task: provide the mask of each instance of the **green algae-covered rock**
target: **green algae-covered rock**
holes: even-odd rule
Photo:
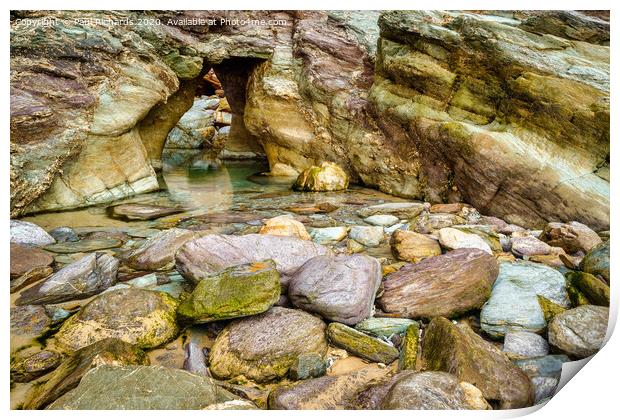
[[[610,240],[596,246],[589,251],[583,259],[581,263],[581,267],[582,271],[596,275],[601,275],[609,284],[610,278]]]
[[[344,170],[334,163],[329,162],[325,162],[318,166],[312,166],[301,173],[293,185],[293,189],[297,191],[331,191],[346,190],[349,182],[348,176]]]
[[[538,295],[537,297],[539,305],[543,313],[545,321],[548,323],[555,316],[567,310],[567,308],[557,304],[541,295]]]
[[[326,372],[327,364],[321,355],[317,353],[304,353],[299,356],[290,368],[289,372],[289,376],[293,381],[302,380],[323,376]]]
[[[420,329],[418,323],[414,323],[409,325],[404,336],[401,346],[398,368],[401,370],[415,370],[416,366],[418,347]]]
[[[364,333],[377,337],[384,337],[388,338],[394,334],[400,334],[405,333],[410,325],[418,323],[413,320],[405,318],[368,318],[355,325],[355,329]]]
[[[225,379],[234,378],[242,375],[246,378],[258,382],[268,382],[285,376],[289,369],[301,354],[314,352],[324,357],[327,350],[327,343],[325,337],[325,325],[322,320],[305,312],[276,306],[261,314],[243,318],[232,322],[219,334],[209,353],[209,370],[215,377]]]
[[[590,304],[588,297],[575,285],[572,278],[566,277],[566,290],[572,307],[576,307]]]
[[[10,375],[12,382],[29,382],[47,373],[57,367],[61,362],[62,356],[58,353],[48,350],[44,350],[24,357],[19,356],[15,357],[11,357]]]
[[[358,331],[343,324],[337,323],[332,323],[328,325],[327,334],[330,342],[337,347],[342,348],[355,355],[370,361],[388,364],[398,358],[399,354],[398,350],[393,346],[376,338],[369,336]]]
[[[159,366],[116,366],[104,365],[91,370],[84,376],[78,387],[66,394],[51,405],[48,409],[117,410],[190,410],[207,408],[212,405],[240,399],[233,394],[218,386],[210,378],[193,374],[187,371]],[[105,395],[101,394],[105,389]]]
[[[144,353],[136,347],[124,341],[114,338],[107,338],[94,343],[77,351],[63,362],[46,382],[36,388],[31,398],[25,405],[25,409],[36,409],[43,408],[57,399],[64,394],[77,386],[84,375],[92,368],[104,364],[125,365],[135,365],[148,364],[148,359]]]
[[[277,302],[280,296],[280,277],[274,262],[270,260],[232,267],[204,279],[199,282],[189,298],[180,304],[177,311],[180,320],[184,322],[199,323],[242,317],[261,313],[266,311]]]
[[[100,294],[64,323],[56,336],[56,340],[59,346],[67,351],[76,350],[108,337],[118,338],[144,349],[156,347],[172,339],[177,335],[178,329],[176,322],[176,312],[178,301],[166,293],[153,291],[137,288],[124,288]]]
[[[518,368],[496,347],[475,333],[469,326],[462,324],[455,325],[446,318],[439,317],[432,320],[425,331],[422,347],[422,357],[425,370],[447,372],[457,376],[460,380],[473,384],[481,390],[485,399],[498,401],[500,409],[518,408],[530,406],[533,401],[533,395],[529,378]]]
[[[593,275],[585,272],[570,272],[565,275],[568,282],[579,290],[586,297],[588,301],[595,305],[604,306],[610,306],[610,289],[608,285]]]

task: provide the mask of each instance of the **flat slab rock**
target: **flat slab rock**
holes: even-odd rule
[[[310,258],[320,255],[331,255],[332,251],[322,245],[292,237],[256,234],[250,234],[241,236],[210,234],[187,242],[179,249],[175,257],[177,270],[187,279],[195,283],[212,274],[232,266],[272,259],[281,276],[282,285],[287,286],[291,275]]]
[[[302,311],[280,307],[273,307],[262,314],[234,321],[222,330],[212,347],[209,356],[209,365],[211,373],[216,377],[224,379],[233,378],[240,375],[257,382],[267,382],[285,376],[291,366],[301,354],[314,352],[324,356],[327,350],[327,344],[325,336],[325,324],[318,318]]]
[[[439,256],[428,258],[416,264],[408,264],[399,270],[387,276],[383,283],[383,293],[377,302],[385,313],[394,313],[406,318],[432,318],[436,316],[453,317],[473,309],[479,309],[488,299],[498,273],[498,266],[493,256],[479,249],[458,249]]]
[[[118,338],[142,348],[153,348],[169,341],[177,335],[176,312],[178,302],[167,293],[153,291],[137,288],[126,288],[102,293],[80,309],[81,310],[66,321],[55,336],[57,344],[63,349],[76,351],[104,338]]]
[[[180,369],[167,368],[162,366],[117,366],[103,365],[90,370],[82,379],[78,386],[50,405],[49,409],[72,410],[190,410],[205,409],[212,405],[240,399],[216,384],[208,377],[196,375]],[[106,391],[102,398],[102,390]]]
[[[548,329],[549,341],[551,345],[572,356],[578,358],[583,358],[588,357],[596,353],[602,346],[607,331],[607,327],[609,316],[609,308],[600,306],[588,305],[583,305],[564,312],[554,317],[550,323]]]
[[[56,303],[85,298],[95,295],[115,284],[119,263],[117,259],[103,252],[97,252],[88,255],[66,266],[43,281],[23,291],[16,301],[17,305],[34,304],[43,304]]]
[[[102,238],[100,239],[84,239],[73,242],[61,242],[44,246],[44,249],[55,253],[66,254],[89,252],[119,247],[122,245],[122,241],[116,238]]]
[[[294,306],[309,312],[316,313],[331,321],[339,322],[349,325],[354,325],[366,318],[370,317],[376,293],[381,283],[381,266],[375,258],[363,255],[341,255],[333,257],[322,255],[311,258],[305,262],[291,277],[288,289],[288,296]]]
[[[498,338],[504,336],[506,332],[523,330],[538,333],[543,331],[547,325],[537,296],[541,296],[567,309],[570,305],[565,285],[565,278],[559,271],[541,264],[528,262],[506,263],[500,263],[500,271],[489,299],[482,309],[480,317],[481,329],[490,336]]]
[[[481,391],[485,399],[489,401],[494,400],[498,402],[501,409],[520,408],[530,406],[533,401],[533,391],[531,387],[529,378],[504,355],[501,351],[478,335],[469,326],[462,324],[456,325],[447,319],[439,317],[432,320],[426,329],[422,344],[422,357],[425,370],[432,371],[444,371],[457,376],[459,380],[473,384]]]
[[[115,206],[109,207],[108,211],[111,217],[127,220],[150,220],[182,212],[186,210],[182,208],[142,204],[122,204]]]
[[[42,250],[13,243],[10,243],[10,275],[11,279],[19,277],[33,270],[51,265],[54,261],[52,256],[48,253]]]
[[[393,215],[401,219],[412,219],[419,215],[423,211],[425,207],[423,203],[407,202],[396,202],[394,203],[387,203],[369,206],[363,208],[357,211],[357,213],[360,217],[365,218],[373,215],[382,214],[388,214]]]

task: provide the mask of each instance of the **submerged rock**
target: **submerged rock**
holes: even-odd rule
[[[111,217],[130,221],[135,220],[150,220],[186,211],[183,208],[162,206],[146,204],[130,203],[132,204],[125,204],[109,207],[108,211]]]
[[[306,380],[292,384],[277,386],[269,395],[269,409],[299,410],[308,409],[320,410],[343,409],[353,409],[360,408],[357,399],[361,391],[386,379],[388,373],[387,369],[365,368],[350,373],[337,376],[324,376],[319,378]]]
[[[542,332],[547,324],[537,296],[542,296],[563,307],[568,308],[570,304],[566,290],[564,276],[556,270],[545,265],[528,262],[518,262],[516,263],[501,263],[498,276],[489,299],[482,309],[480,315],[481,329],[492,337],[502,337],[507,331],[519,331]]]
[[[459,249],[439,256],[428,258],[416,264],[409,264],[394,273],[388,275],[383,282],[383,294],[377,301],[384,311],[390,313],[396,313],[403,317],[414,318],[431,318],[437,316],[453,317],[464,313],[470,310],[481,308],[489,297],[498,272],[498,266],[494,258],[489,254],[478,249]]]
[[[49,233],[57,242],[74,242],[79,240],[79,237],[75,231],[71,228],[67,226],[62,226],[51,230]]]
[[[455,375],[461,380],[477,386],[482,392],[484,399],[498,401],[500,409],[518,408],[530,406],[533,401],[533,393],[528,377],[518,368],[498,349],[473,332],[469,326],[462,324],[456,325],[444,318],[434,318],[426,329],[422,345],[422,356],[424,364],[426,370],[447,372]]]
[[[423,203],[411,202],[396,202],[394,203],[387,203],[369,206],[363,208],[357,211],[358,215],[363,218],[378,214],[389,214],[397,217],[400,219],[412,219],[418,216],[423,211],[425,207]]]
[[[280,296],[280,277],[272,260],[253,263],[232,267],[201,280],[188,298],[179,305],[177,312],[180,320],[191,323],[204,323],[219,320],[244,317],[261,313],[266,311],[277,302]]]
[[[116,283],[116,279],[119,263],[117,259],[102,252],[97,252],[86,256],[71,264],[67,265],[47,279],[24,291],[16,301],[17,305],[32,304],[41,304],[56,303],[89,297],[99,293]]]
[[[43,249],[56,253],[67,254],[89,252],[119,247],[122,245],[122,241],[115,238],[103,238],[99,239],[84,239],[72,242],[63,242],[47,245]]]
[[[311,238],[303,224],[289,216],[283,215],[284,216],[279,216],[265,220],[264,223],[259,232],[261,234],[266,234],[280,236],[289,236],[296,237],[303,240],[311,240]]]
[[[348,176],[337,164],[329,162],[324,162],[319,166],[312,166],[300,173],[292,188],[298,191],[313,191],[317,192],[324,191],[333,191],[346,190],[348,186],[349,182]]]
[[[594,247],[586,254],[581,263],[581,267],[582,271],[595,275],[600,276],[608,282],[606,283],[610,283],[610,242],[609,240]]]
[[[212,405],[240,399],[216,384],[209,378],[193,374],[180,369],[175,369],[158,366],[116,366],[104,365],[91,370],[84,376],[78,386],[50,405],[49,409],[72,410],[195,410],[208,408]],[[106,395],[102,399],[101,390],[106,389]]]
[[[55,337],[59,346],[67,350],[77,350],[105,338],[117,338],[145,349],[156,347],[174,338],[177,334],[176,313],[178,302],[167,293],[151,291],[138,288],[129,288],[116,290],[101,294],[84,306],[74,315],[64,323]]]
[[[486,409],[488,405],[481,392],[471,384],[466,384],[453,375],[443,372],[411,372],[398,378],[392,386],[379,407],[384,410],[459,410],[468,409],[472,410]]]
[[[553,346],[570,355],[577,358],[583,358],[588,357],[596,353],[602,346],[607,330],[607,325],[609,317],[609,308],[605,307],[590,305],[583,305],[560,314],[553,318],[549,325],[548,336],[549,334],[549,343]]]
[[[411,231],[403,230],[396,230],[391,237],[390,244],[393,256],[400,260],[416,263],[430,257],[441,255],[441,248],[439,244],[435,239],[431,238],[426,235]]]
[[[232,322],[219,334],[209,353],[209,367],[212,374],[219,378],[232,378],[242,375],[256,382],[265,382],[284,377],[294,362],[301,354],[314,352],[324,356],[327,349],[327,343],[325,337],[325,324],[319,319],[302,311],[278,307],[273,307],[264,313]]]
[[[136,270],[161,271],[169,270],[174,266],[175,262],[174,258],[177,251],[183,244],[195,237],[195,233],[188,230],[174,228],[162,231],[148,238],[148,240],[139,247],[125,256],[128,265]]]
[[[107,338],[94,343],[77,351],[62,362],[47,381],[36,388],[32,396],[25,406],[26,409],[39,409],[45,407],[78,385],[86,373],[98,366],[112,364],[116,366],[123,365],[133,365],[148,364],[148,359],[144,353],[135,347],[121,340],[114,338]]]
[[[364,359],[374,362],[389,364],[398,358],[399,354],[398,350],[393,346],[376,338],[369,336],[358,331],[343,324],[337,323],[331,323],[328,327],[327,332],[329,340],[332,344]]]
[[[332,255],[331,251],[322,245],[292,237],[256,234],[250,234],[242,236],[224,235],[206,235],[185,243],[178,251],[175,258],[177,270],[187,279],[196,283],[212,274],[228,267],[271,259],[275,262],[277,270],[280,272],[282,285],[287,287],[290,276],[303,264],[309,259],[318,255]]]
[[[25,246],[31,246],[40,247],[54,243],[57,241],[43,229],[34,223],[17,220],[10,220],[10,242]]]
[[[370,316],[376,293],[381,281],[381,266],[375,258],[363,255],[342,255],[334,257],[324,256],[314,257],[305,262],[291,277],[288,289],[288,295],[293,305],[306,311],[316,313],[329,320],[343,323],[349,325],[353,325]]]

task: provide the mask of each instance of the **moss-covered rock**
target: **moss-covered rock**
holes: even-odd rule
[[[574,284],[573,279],[567,276],[566,281],[566,290],[572,307],[576,307],[591,304],[587,296]]]
[[[543,296],[539,295],[537,297],[539,305],[543,313],[544,318],[547,323],[555,316],[567,310],[568,309],[550,300]]]
[[[124,341],[114,338],[108,338],[96,342],[79,350],[62,362],[46,382],[38,386],[24,407],[28,409],[35,409],[44,408],[64,394],[77,386],[84,375],[94,367],[107,364],[122,365],[135,365],[148,364],[148,359],[144,353],[136,347]]]
[[[285,376],[292,365],[301,354],[315,352],[324,357],[327,350],[327,343],[325,337],[325,325],[320,319],[302,311],[280,307],[273,307],[266,312],[231,322],[218,336],[209,353],[209,369],[214,376],[223,379],[234,378],[241,375],[256,382],[268,382]]]
[[[360,332],[343,324],[337,323],[332,323],[328,325],[327,334],[330,342],[335,346],[342,348],[355,355],[370,361],[388,364],[398,358],[399,354],[398,350],[393,346],[383,341]]]
[[[274,262],[270,260],[232,267],[206,278],[202,279],[189,297],[179,305],[177,312],[180,322],[193,323],[204,323],[212,321],[243,317],[258,314],[266,311],[277,302],[280,296],[280,277]]]
[[[608,285],[593,275],[585,272],[570,272],[566,274],[567,282],[578,289],[586,297],[588,301],[595,305],[604,306],[610,306],[610,289]]]
[[[594,247],[586,254],[581,263],[581,267],[582,271],[603,277],[609,284],[610,280],[610,242],[609,240]]]
[[[422,355],[424,368],[428,370],[449,372],[456,376],[461,380],[473,384],[481,390],[485,399],[489,401],[497,401],[501,409],[528,407],[533,401],[533,391],[528,377],[518,368],[497,348],[475,333],[469,326],[462,324],[455,325],[446,318],[434,318],[426,329],[422,344]]]
[[[176,312],[178,302],[167,293],[153,291],[137,288],[126,288],[103,293],[95,298],[69,319],[63,325],[56,335],[56,341],[62,349],[71,351],[82,348],[105,338],[118,338],[144,349],[156,347],[172,339],[177,335]]]
[[[415,370],[416,368],[419,338],[420,331],[419,324],[413,322],[407,329],[402,341],[398,366],[399,370]]]
[[[11,368],[10,366],[11,381],[18,382],[28,382],[43,375],[57,367],[61,362],[61,354],[48,350],[44,350],[22,358],[20,355],[11,358]]]
[[[312,166],[301,173],[293,185],[293,189],[297,191],[331,191],[346,190],[348,186],[349,180],[348,175],[337,164],[330,162],[324,162],[319,166]]]

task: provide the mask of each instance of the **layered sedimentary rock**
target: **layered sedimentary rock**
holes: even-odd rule
[[[608,229],[609,218],[609,22],[574,12],[477,14],[446,12],[375,12],[268,12],[208,11],[160,12],[53,12],[14,12],[11,23],[11,214],[71,208],[105,202],[158,188],[155,172],[167,133],[190,105],[194,85],[211,65],[218,71],[233,112],[233,127],[247,144],[254,142],[267,156],[272,174],[295,174],[328,160],[337,163],[352,180],[398,195],[437,202],[466,201],[482,211],[521,225],[543,225],[548,221],[578,221],[597,229]],[[198,25],[191,18],[215,19],[228,18],[272,20],[272,25]],[[55,18],[56,25],[26,25],[20,18]],[[130,19],[133,25],[109,25],[89,18]]]

